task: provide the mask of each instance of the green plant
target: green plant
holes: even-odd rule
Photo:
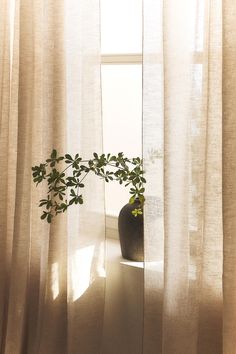
[[[48,223],[51,223],[53,217],[66,211],[68,207],[74,204],[83,204],[83,197],[80,190],[85,187],[84,180],[87,175],[91,172],[108,182],[115,180],[121,184],[125,183],[125,187],[130,186],[130,192],[131,196],[128,203],[133,204],[138,197],[139,202],[138,207],[131,212],[135,217],[142,213],[143,205],[145,200],[144,195],[145,190],[144,185],[147,182],[143,176],[144,172],[142,166],[142,161],[139,157],[128,159],[121,151],[117,156],[109,154],[103,154],[99,156],[97,153],[93,153],[93,158],[88,160],[84,160],[77,154],[73,157],[67,153],[63,156],[58,156],[57,152],[54,148],[49,159],[37,166],[32,167],[33,182],[37,185],[46,179],[48,184],[47,199],[41,199],[39,203],[39,207],[45,207],[40,219],[46,219]]]

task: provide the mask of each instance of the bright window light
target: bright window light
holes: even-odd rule
[[[141,123],[142,101],[142,70],[141,65],[104,65],[102,68],[103,90],[103,101],[104,143],[104,149],[106,153],[111,152],[115,154],[122,151],[127,155],[138,156],[142,153],[141,148]]]
[[[107,54],[110,59],[102,67],[103,129],[103,134],[104,152],[115,154],[122,152],[129,157],[136,157],[142,155],[142,136],[141,132],[142,126],[142,66],[140,61],[134,58],[139,58],[142,51],[142,0],[101,0],[101,37],[102,55]],[[120,210],[128,201],[130,197],[128,190],[114,182],[105,185],[106,197],[106,214],[114,216],[118,216]]]
[[[141,132],[142,122],[142,69],[141,65],[103,65],[102,70],[103,96],[103,125],[104,147],[104,153],[116,153],[123,152],[128,157],[136,157],[142,155],[142,136]],[[130,197],[128,189],[115,182],[106,184],[106,210],[108,215],[117,216],[122,206],[126,204]]]
[[[71,258],[72,290],[73,293],[72,296],[73,301],[76,301],[78,299],[83,295],[90,285],[92,281],[91,278],[91,269],[93,258],[95,246],[91,245],[92,246],[85,247],[78,250],[75,253]]]
[[[53,300],[54,300],[58,297],[59,293],[59,266],[57,262],[52,264],[51,273],[51,288]]]
[[[102,53],[141,53],[142,49],[142,0],[101,0],[101,45]]]

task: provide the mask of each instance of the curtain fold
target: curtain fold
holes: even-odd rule
[[[235,177],[236,171],[236,121],[235,117],[236,87],[235,65],[236,59],[236,5],[234,1],[224,0],[223,3],[223,207],[224,229],[224,270],[223,275],[224,307],[224,321],[223,325],[224,345],[224,353],[228,354],[232,354],[236,353],[236,340],[235,336],[236,320],[236,283],[235,279],[236,269],[236,243],[235,239],[236,215],[236,181]]]
[[[223,298],[222,293],[223,247],[222,216],[222,4],[220,0],[183,0],[179,1],[171,0],[158,1],[144,0],[143,88],[143,143],[144,167],[147,179],[147,202],[145,208],[145,267],[144,340],[143,353],[184,354],[222,353]]]
[[[30,353],[96,353],[100,345],[103,319],[104,293],[104,194],[102,181],[88,179],[84,205],[57,219],[49,226],[41,220],[38,202],[46,192],[46,186],[35,187],[32,182],[31,167],[46,159],[53,148],[57,149],[59,154],[79,152],[84,158],[90,158],[93,151],[102,152],[101,116],[99,0],[79,1],[1,0],[0,7],[0,107],[1,111],[0,132],[1,197],[0,216],[0,254],[1,258],[0,277],[0,323],[1,333],[0,352],[5,354]]]

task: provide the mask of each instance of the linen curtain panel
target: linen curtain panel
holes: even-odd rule
[[[143,151],[147,182],[147,199],[145,211],[145,245],[144,330],[143,353],[184,354],[236,354],[236,294],[235,290],[236,268],[236,243],[235,239],[236,207],[235,203],[236,183],[235,173],[236,131],[235,117],[236,87],[235,74],[236,52],[236,5],[234,1],[208,0],[144,0],[143,88]]]
[[[61,154],[79,152],[83,158],[90,158],[94,151],[102,152],[100,73],[100,51],[99,2],[95,0],[64,1],[42,0],[0,0],[0,157],[1,175],[0,192],[1,198],[0,211],[0,354],[36,354],[96,353],[100,345],[102,329],[104,298],[104,207],[103,186],[98,179],[88,179],[84,206],[58,218],[49,226],[41,221],[38,201],[46,191],[45,186],[36,189],[31,180],[31,166],[38,164],[46,159],[54,147]]]

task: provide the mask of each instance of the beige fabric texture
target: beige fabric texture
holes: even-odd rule
[[[236,137],[235,110],[236,98],[235,73],[236,51],[236,5],[234,1],[208,0],[144,0],[144,19],[143,76],[144,80],[143,107],[143,142],[144,166],[148,182],[147,187],[147,201],[145,211],[145,271],[144,332],[143,353],[182,354],[236,354],[236,313],[235,222],[236,218],[235,193],[235,167]]]
[[[79,209],[74,209],[67,215],[63,215],[49,226],[40,219],[41,212],[38,207],[38,200],[42,198],[46,190],[46,186],[36,188],[31,179],[31,167],[45,160],[54,147],[60,154],[80,152],[84,158],[90,158],[93,151],[102,152],[101,96],[100,91],[100,57],[99,2],[95,0],[66,1],[60,0],[18,0],[14,1],[0,0],[0,162],[1,168],[0,205],[0,354],[34,354],[97,353],[101,341],[104,303],[104,201],[103,184],[97,179],[88,179],[84,198],[86,203]]]
[[[236,328],[236,241],[236,229],[236,107],[236,71],[235,67],[236,59],[236,4],[234,1],[224,0],[223,19],[224,26],[223,39],[223,206],[224,228],[224,271],[223,275],[224,285],[224,320],[223,324],[224,346],[224,353],[236,354],[236,338],[235,334]]]
[[[86,204],[57,219],[49,226],[40,220],[40,211],[37,204],[46,187],[41,186],[36,189],[31,180],[31,166],[45,159],[54,146],[61,154],[68,150],[73,154],[78,151],[85,157],[90,157],[93,151],[102,151],[100,72],[99,0],[0,0],[0,185],[0,354],[97,354],[100,350],[103,326],[104,298],[104,189],[99,180],[89,179],[85,195]],[[235,239],[236,207],[236,125],[235,121],[236,83],[236,3],[232,0],[143,0],[143,155],[147,181],[145,213],[144,312],[143,347],[139,351],[145,354],[236,354],[236,243]]]

